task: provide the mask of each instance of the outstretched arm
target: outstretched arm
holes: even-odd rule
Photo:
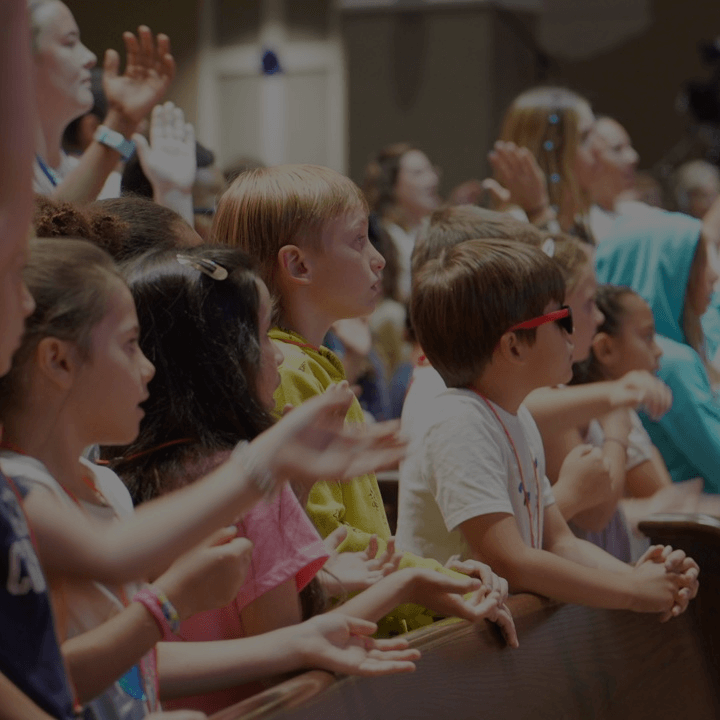
[[[158,648],[158,666],[160,670],[160,692],[163,700],[216,690],[301,669],[318,668],[340,673],[371,676],[412,671],[420,654],[417,650],[409,649],[407,641],[401,638],[389,640],[374,640],[369,636],[377,629],[374,623],[333,613],[314,617],[301,624],[280,629],[262,635],[226,641],[187,643],[159,643]]]
[[[0,720],[52,720],[54,719],[38,706],[13,683],[4,675],[0,673]]]
[[[32,490],[25,499],[25,508],[36,536],[41,563],[49,572],[90,578],[111,583],[125,582],[137,578],[159,576],[179,554],[188,550],[219,527],[231,524],[264,496],[267,482],[278,486],[289,478],[309,484],[320,478],[349,478],[398,461],[404,455],[405,443],[396,436],[396,424],[379,424],[361,435],[342,428],[342,421],[354,396],[345,382],[305,403],[282,419],[204,479],[178,491],[140,506],[133,516],[108,528],[89,523],[87,517],[76,507],[59,508],[49,491]]]

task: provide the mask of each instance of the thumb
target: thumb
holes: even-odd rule
[[[493,178],[486,178],[481,183],[484,190],[488,191],[495,201],[499,204],[503,204],[509,202],[510,198],[510,192]]]
[[[120,59],[119,54],[113,49],[107,49],[105,53],[103,65],[103,86],[109,80],[115,79],[118,75]]]
[[[147,157],[150,152],[150,147],[148,141],[145,136],[139,133],[132,134],[132,141],[134,142],[139,159],[144,169],[144,164]]]
[[[351,617],[346,617],[350,634],[370,636],[377,630],[377,625],[374,623],[363,619]]]
[[[324,543],[327,548],[332,551],[336,550],[346,538],[348,534],[348,530],[344,525],[337,528],[325,538]]]
[[[210,547],[217,546],[226,544],[233,540],[237,535],[237,528],[234,526],[227,526],[229,527],[224,527],[214,532],[203,541],[199,546]]]

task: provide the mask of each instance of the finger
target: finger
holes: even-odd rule
[[[147,140],[144,136],[139,133],[132,134],[132,139],[135,144],[136,151],[138,155],[139,159],[142,164],[150,152],[150,148]]]
[[[675,549],[670,552],[665,559],[665,566],[667,570],[673,572],[680,568],[686,557],[686,555],[682,549]]]
[[[140,49],[138,57],[138,62],[144,69],[149,69],[154,65],[155,59],[155,48],[152,33],[149,27],[142,25],[138,28],[139,45]]]
[[[365,552],[368,560],[374,559],[376,556],[379,548],[378,539],[376,535],[372,535],[369,540],[368,545]]]
[[[186,123],[185,126],[183,141],[188,147],[192,148],[193,152],[195,151],[195,131],[193,123]]]
[[[172,114],[172,128],[174,137],[178,140],[183,140],[185,133],[185,119],[183,109],[174,106]]]
[[[168,36],[163,33],[159,33],[156,38],[156,59],[161,62],[162,62],[165,56],[171,54],[170,45],[170,40]]]
[[[221,528],[210,535],[202,544],[208,547],[223,545],[228,543],[237,537],[237,529],[234,525]]]
[[[519,647],[519,641],[515,624],[509,609],[506,605],[501,605],[496,618],[494,621],[500,628],[505,639],[508,645],[514,648]]]
[[[136,36],[131,32],[125,31],[122,36],[125,47],[126,55],[126,73],[132,72],[137,67],[139,62],[140,46]]]
[[[360,636],[368,636],[373,634],[377,629],[377,625],[374,623],[363,619],[351,617],[346,617],[349,633]]]
[[[397,660],[402,661],[412,661],[420,658],[420,651],[413,648],[409,648],[401,650],[371,650],[368,654],[370,658],[386,661],[393,661]]]
[[[370,648],[375,650],[384,652],[387,651],[403,651],[409,648],[409,644],[407,640],[399,636],[393,638],[383,639],[367,638],[370,643]]]
[[[108,49],[105,53],[103,65],[103,84],[107,83],[107,81],[117,77],[119,70],[119,64],[120,60],[119,55],[114,49]]]
[[[386,661],[373,658],[368,658],[358,666],[350,669],[350,672],[361,676],[372,677],[383,675],[413,672],[416,668],[413,662],[407,661]]]
[[[337,549],[348,536],[348,528],[344,526],[339,526],[325,538],[324,543],[327,548],[333,551],[337,550]]]

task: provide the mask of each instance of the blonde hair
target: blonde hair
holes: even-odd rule
[[[552,236],[552,252],[546,251],[557,264],[562,272],[566,287],[566,297],[575,290],[585,268],[592,265],[593,259],[590,247],[579,239],[566,233],[557,233]],[[544,250],[547,245],[543,245]]]
[[[528,148],[547,177],[550,203],[559,209],[564,197],[570,197],[584,215],[589,210],[590,202],[588,194],[580,188],[574,173],[574,162],[580,138],[578,131],[578,108],[582,105],[589,106],[588,102],[578,94],[567,89],[558,87],[537,87],[524,92],[515,99],[505,114],[500,133],[500,140],[513,142],[518,146]]]
[[[249,170],[239,175],[220,199],[212,226],[212,237],[215,242],[242,249],[258,262],[261,276],[275,301],[280,301],[276,278],[278,252],[284,246],[290,244],[320,249],[320,238],[323,227],[329,222],[343,215],[358,210],[367,213],[368,207],[361,190],[348,178],[326,167],[310,165],[284,165]]]

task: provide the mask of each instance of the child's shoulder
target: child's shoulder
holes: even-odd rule
[[[64,495],[62,488],[49,472],[42,462],[29,456],[3,449],[0,453],[0,470],[5,476],[15,480],[21,480],[26,487],[41,486],[59,495]]]
[[[301,336],[291,331],[276,328],[270,331],[270,336],[272,340],[279,344],[284,355],[284,360],[281,367],[313,374],[323,381],[326,377],[328,383],[335,383],[345,379],[344,369],[342,363],[335,353],[328,348],[312,346]]]

